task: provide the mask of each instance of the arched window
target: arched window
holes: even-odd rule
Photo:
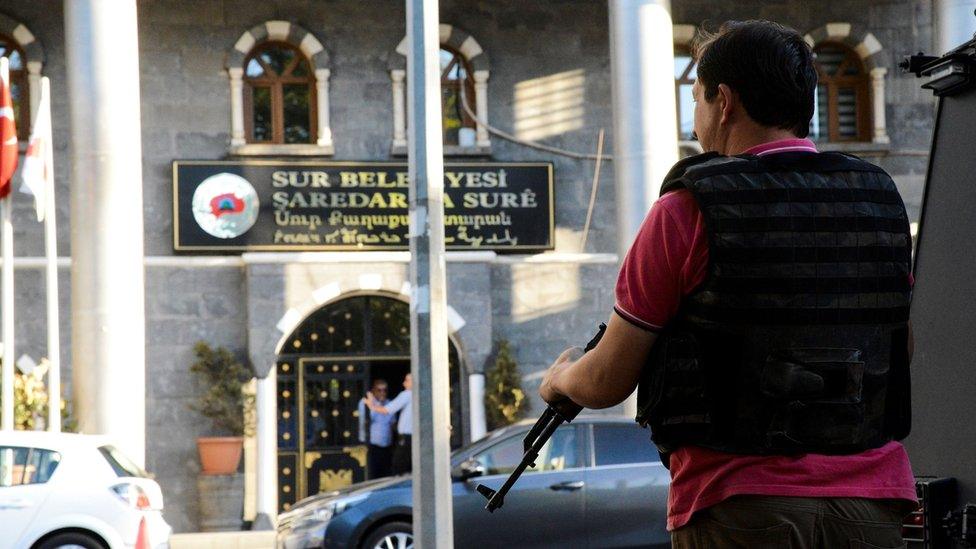
[[[329,115],[329,79],[331,74],[329,54],[314,35],[296,23],[280,20],[270,20],[252,27],[243,33],[227,52],[225,65],[230,83],[230,153],[236,155],[283,155],[316,156],[331,155],[334,151]]]
[[[867,141],[871,139],[869,84],[870,80],[859,55],[855,50],[843,44],[831,42],[826,42],[817,45],[814,49],[819,80],[816,96],[815,111],[811,124],[811,136],[816,139],[835,141]]]
[[[31,108],[27,66],[27,61],[23,50],[16,41],[6,35],[0,34],[0,56],[9,59],[10,88],[17,128],[18,138],[21,142],[29,139],[31,120]]]
[[[674,68],[678,137],[680,141],[689,141],[693,140],[694,122],[694,102],[692,91],[697,75],[696,71],[697,65],[689,50],[682,47],[676,47],[674,54]]]
[[[255,47],[246,59],[244,76],[245,86],[245,130],[248,143],[291,144],[307,144],[316,142],[316,80],[308,59],[297,47],[283,42],[265,42]]]
[[[457,27],[443,23],[439,26],[441,41],[440,57],[442,114],[445,155],[482,155],[490,153],[491,142],[488,129],[477,121],[488,121],[488,82],[490,71],[488,56],[475,38]],[[405,36],[390,55],[389,66],[392,85],[393,113],[393,138],[391,152],[395,155],[407,154],[406,55],[410,46]],[[477,116],[477,120],[466,113],[461,102],[462,89],[468,106]]]
[[[475,146],[476,129],[477,123],[464,111],[461,94],[463,89],[464,99],[471,110],[476,113],[476,100],[474,82],[466,59],[459,53],[449,48],[442,46],[440,50],[441,84],[441,97],[444,145],[468,146]]]

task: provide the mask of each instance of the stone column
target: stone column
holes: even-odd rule
[[[610,42],[614,144],[614,168],[619,258],[624,257],[652,202],[658,196],[661,183],[678,156],[677,148],[676,105],[673,71],[673,29],[668,0],[609,0]],[[624,403],[625,415],[636,415],[636,400],[633,396]]]
[[[26,63],[28,75],[28,86],[30,98],[30,102],[31,128],[33,128],[33,121],[37,112],[40,96],[42,63],[37,61],[30,61]]]
[[[317,130],[318,135],[317,140],[317,145],[322,146],[332,146],[332,136],[330,122],[330,111],[329,80],[331,71],[328,69],[316,69],[315,74],[316,78],[317,108],[318,125]]]
[[[231,146],[243,146],[246,142],[244,126],[243,97],[243,68],[228,68],[228,72],[230,79],[231,103]]]
[[[475,90],[475,110],[479,120],[488,123],[487,82],[489,75],[488,71],[479,70],[474,72]],[[479,147],[490,147],[490,136],[487,128],[480,122],[477,123],[476,145]]]
[[[405,71],[400,69],[395,69],[391,71],[393,99],[394,127],[394,132],[393,147],[407,147],[406,133],[405,94]]]
[[[886,132],[885,99],[885,76],[887,72],[887,68],[881,67],[877,67],[870,70],[872,91],[873,125],[874,123],[872,142],[877,143],[886,144],[890,142],[889,137]]]
[[[66,62],[71,134],[71,285],[72,365],[75,410],[81,432],[111,435],[123,452],[140,465],[145,463],[145,341],[142,173],[138,41],[136,0],[64,0],[64,14]]]
[[[483,437],[486,433],[486,416],[484,403],[485,389],[485,375],[482,373],[474,373],[469,376],[469,396],[468,401],[470,405],[470,440],[475,441]]]
[[[276,399],[276,381],[274,368],[265,377],[257,379],[256,402],[257,421],[256,432],[257,455],[256,464],[256,516],[252,529],[257,530],[274,529],[273,518],[277,516],[277,480],[276,476],[277,450],[276,446],[277,440],[276,420],[277,416]]]

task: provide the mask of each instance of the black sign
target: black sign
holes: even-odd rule
[[[408,165],[397,163],[290,162],[255,160],[251,161],[174,161],[174,247],[177,251],[404,250],[409,249]],[[511,251],[553,249],[553,171],[550,163],[448,163],[444,169],[444,209],[445,241],[447,249]]]

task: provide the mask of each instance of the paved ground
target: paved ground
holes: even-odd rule
[[[171,538],[171,549],[274,549],[274,531],[265,532],[242,532],[208,533],[174,534]]]

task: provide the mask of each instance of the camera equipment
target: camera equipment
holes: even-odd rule
[[[962,510],[953,511],[946,514],[943,524],[946,535],[950,538],[958,541],[961,547],[971,548],[976,546],[976,504],[967,503]]]
[[[947,513],[956,506],[957,496],[957,486],[955,478],[940,478],[919,476],[916,480],[915,486],[919,505],[917,509],[904,518],[902,530],[903,538],[910,549],[940,549],[949,547],[950,536],[944,525],[944,519]]]

